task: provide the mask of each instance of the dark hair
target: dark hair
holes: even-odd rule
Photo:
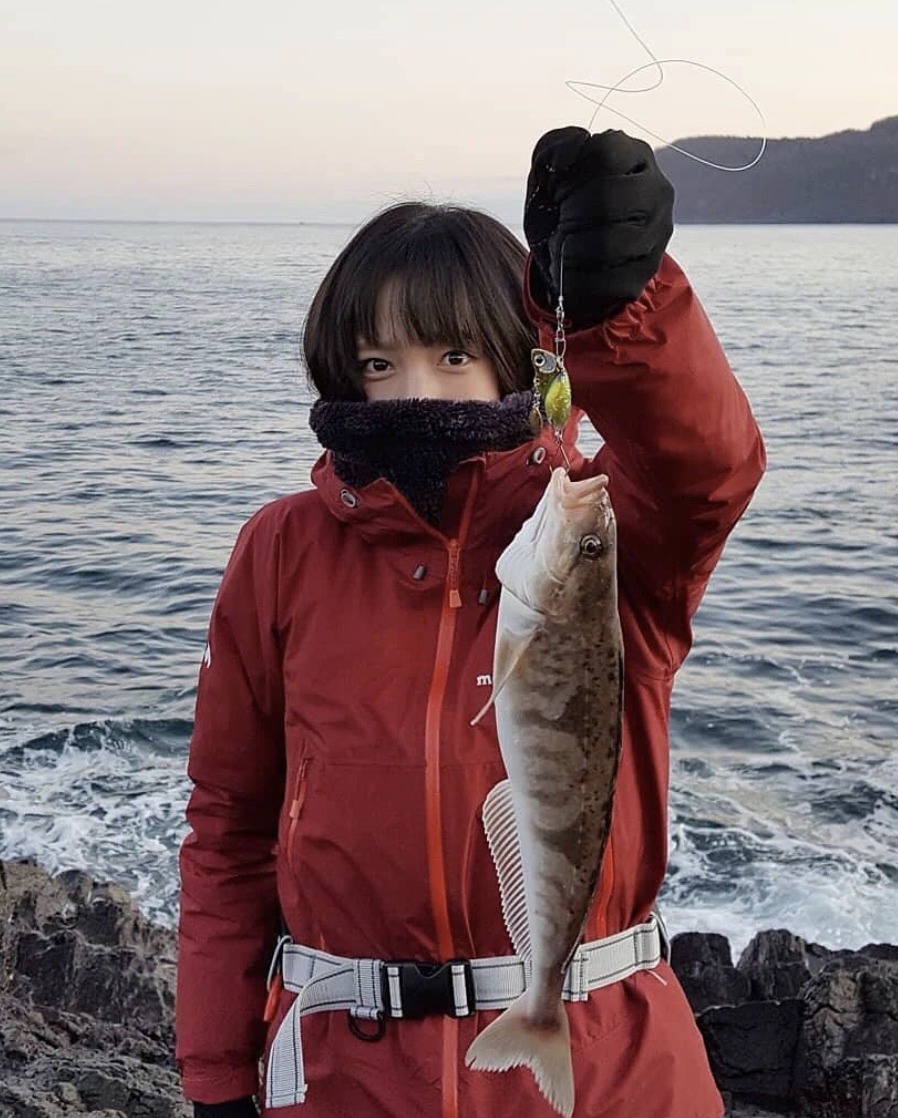
[[[502,395],[531,387],[529,351],[536,343],[536,332],[524,312],[522,282],[526,253],[520,242],[498,220],[478,211],[450,205],[402,203],[380,212],[355,234],[331,266],[312,301],[303,332],[304,358],[310,381],[323,400],[365,400],[362,376],[357,364],[358,338],[376,341],[377,300],[388,287],[398,323],[407,339],[428,346],[444,342],[476,344],[496,365]]]

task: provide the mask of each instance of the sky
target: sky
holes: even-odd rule
[[[482,205],[506,220],[518,219],[532,146],[545,130],[565,124],[588,125],[594,106],[565,87],[566,79],[612,85],[650,59],[608,0],[448,0],[154,0],[150,3],[97,0],[0,0],[0,218],[77,218],[155,220],[360,221],[385,204],[412,196]],[[819,136],[898,114],[898,4],[893,0],[755,0],[725,5],[716,0],[618,0],[623,12],[658,58],[692,60],[720,71],[747,91],[762,109],[768,136]],[[762,127],[753,106],[732,85],[708,72],[677,63],[666,66],[664,84],[650,93],[613,95],[609,103],[664,139],[703,134],[758,135]],[[592,131],[619,126],[659,147],[657,139],[603,110]],[[630,84],[652,84],[656,72],[647,69]]]

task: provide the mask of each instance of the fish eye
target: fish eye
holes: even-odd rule
[[[595,559],[601,556],[605,549],[602,541],[597,535],[589,534],[581,538],[580,543],[580,552],[586,559]]]

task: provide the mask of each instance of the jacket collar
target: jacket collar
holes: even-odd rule
[[[535,438],[510,450],[482,452],[464,460],[452,471],[447,484],[443,523],[439,529],[424,521],[391,483],[381,477],[363,486],[350,486],[337,475],[331,450],[324,453],[312,469],[312,481],[330,512],[338,519],[353,526],[368,540],[394,546],[420,546],[423,537],[444,544],[452,535],[476,473],[481,476],[464,547],[504,548],[532,511],[553,469],[566,463],[554,433],[547,427]],[[571,467],[576,470],[584,460],[575,446],[581,413],[575,409],[563,432],[562,442]]]

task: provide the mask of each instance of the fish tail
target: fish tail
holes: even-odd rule
[[[465,1059],[466,1066],[476,1070],[502,1071],[523,1065],[531,1069],[540,1091],[557,1112],[567,1118],[571,1117],[574,1106],[574,1087],[568,1018],[560,998],[555,1021],[537,1025],[528,1016],[528,992],[524,992],[505,1012],[478,1035],[468,1049]]]

